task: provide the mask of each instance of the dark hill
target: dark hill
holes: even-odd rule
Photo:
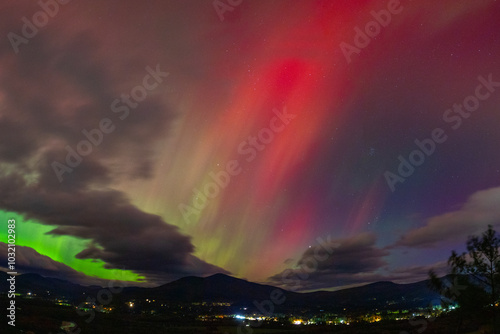
[[[428,280],[410,284],[398,284],[390,282],[378,282],[363,286],[335,291],[321,291],[306,293],[300,293],[281,290],[286,299],[282,306],[275,305],[277,310],[298,309],[322,309],[334,311],[340,311],[346,308],[353,310],[390,309],[424,307],[439,299],[439,295],[428,288]],[[192,276],[183,278],[158,287],[152,288],[126,287],[114,300],[135,300],[140,303],[146,299],[153,299],[163,303],[174,304],[200,302],[226,302],[238,306],[253,308],[254,302],[259,303],[270,299],[272,291],[279,288],[271,286],[254,283],[222,274],[217,274],[205,278]],[[41,297],[52,298],[64,298],[76,302],[80,302],[87,296],[96,296],[101,287],[86,287],[63,280],[45,277],[35,274],[24,274],[16,277],[16,291],[24,294],[28,292],[34,293]],[[2,292],[8,292],[8,275],[4,272],[0,272],[0,287]]]

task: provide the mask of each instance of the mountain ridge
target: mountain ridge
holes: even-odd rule
[[[256,283],[219,273],[206,277],[188,276],[160,286],[151,288],[137,287],[125,287],[120,293],[120,300],[141,300],[152,299],[171,304],[184,304],[205,302],[212,303],[228,303],[232,305],[251,308],[258,303],[271,299],[273,291],[280,290],[285,299],[284,305],[277,306],[277,310],[304,308],[318,308],[336,311],[347,308],[352,309],[371,309],[425,307],[434,301],[440,298],[439,294],[431,290],[428,286],[428,280],[405,284],[400,284],[388,281],[376,282],[361,286],[333,291],[295,292],[282,289],[274,286]],[[29,292],[45,298],[62,297],[76,303],[91,295],[95,295],[104,288],[94,286],[88,287],[55,278],[46,277],[36,274],[23,274],[16,277],[16,291],[23,294]],[[8,290],[7,273],[0,271],[0,288],[4,291]]]

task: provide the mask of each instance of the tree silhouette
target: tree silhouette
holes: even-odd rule
[[[493,322],[494,333],[498,334],[496,321],[497,311],[496,305],[499,298],[500,278],[500,256],[499,252],[500,240],[497,236],[491,225],[489,225],[487,231],[484,232],[481,237],[475,236],[469,237],[467,243],[467,251],[459,255],[453,250],[447,264],[451,266],[451,272],[454,279],[454,285],[450,286],[445,286],[442,280],[438,279],[434,272],[430,270],[431,285],[434,289],[438,290],[444,298],[444,303],[450,302],[455,302],[459,304],[460,308],[458,312],[459,320],[458,332],[464,317],[474,315],[489,315]],[[457,286],[462,288],[458,291]]]

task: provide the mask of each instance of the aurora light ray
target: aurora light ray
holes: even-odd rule
[[[413,151],[415,138],[423,138],[442,123],[441,113],[473,90],[477,76],[492,73],[495,78],[499,51],[499,6],[494,0],[475,3],[400,1],[401,11],[348,61],[340,47],[341,43],[355,44],[356,27],[363,29],[375,13],[388,8],[390,1],[315,1],[260,1],[244,2],[220,22],[210,3],[200,4],[162,1],[115,3],[94,1],[69,4],[16,55],[7,41],[1,45],[0,120],[0,174],[2,218],[11,215],[26,223],[22,245],[84,274],[109,279],[123,270],[126,279],[158,284],[188,275],[206,275],[221,271],[263,283],[296,264],[319,237],[329,236],[348,249],[341,255],[350,258],[349,244],[372,250],[386,266],[358,274],[369,281],[384,271],[389,279],[408,279],[397,274],[407,264],[399,250],[405,247],[419,276],[426,276],[426,267],[442,261],[446,250],[459,240],[429,250],[404,238],[425,227],[431,218],[444,216],[476,198],[474,194],[498,186],[498,156],[495,152],[498,97],[494,94],[468,122],[392,194],[385,181],[383,172],[396,168],[398,156]],[[52,159],[64,160],[65,145],[74,145],[82,138],[81,130],[93,127],[104,117],[116,117],[108,106],[116,97],[141,83],[145,67],[157,64],[170,75],[121,123],[60,185],[49,166]],[[204,208],[186,218],[178,205],[192,205],[200,190],[231,161],[238,161],[241,170]],[[276,118],[276,111],[294,115],[290,122],[250,158],[240,148]],[[0,29],[6,33],[20,30],[18,18],[37,11],[36,5],[23,0],[14,6],[1,5]],[[141,264],[132,254],[132,249],[143,249],[147,261]],[[320,276],[311,286],[331,287]],[[74,216],[62,204],[76,209]]]

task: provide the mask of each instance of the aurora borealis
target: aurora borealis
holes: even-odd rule
[[[451,249],[462,250],[467,236],[484,231],[489,223],[500,228],[500,157],[498,153],[500,112],[500,4],[496,1],[452,1],[244,0],[220,14],[212,1],[40,1],[58,5],[32,36],[13,47],[11,32],[21,37],[43,5],[30,1],[0,3],[0,209],[0,220],[17,219],[18,266],[22,272],[35,272],[87,284],[97,284],[105,279],[121,279],[154,286],[188,275],[205,276],[220,272],[254,281],[284,286],[283,271],[297,270],[324,240],[334,249],[330,257],[319,263],[301,283],[301,290],[327,289],[385,280],[412,282],[425,278],[431,266],[442,273]],[[437,127],[447,136],[406,178],[390,189],[385,172],[397,173],[400,156],[408,160],[418,143],[431,137]],[[481,98],[477,108],[454,113],[454,122],[443,119],[479,91]],[[80,146],[81,161],[58,176],[54,161],[67,166],[70,149],[78,154]],[[7,227],[1,229],[0,256],[6,264]],[[94,128],[102,130],[90,147],[82,146]],[[168,72],[155,82],[153,71]]]

